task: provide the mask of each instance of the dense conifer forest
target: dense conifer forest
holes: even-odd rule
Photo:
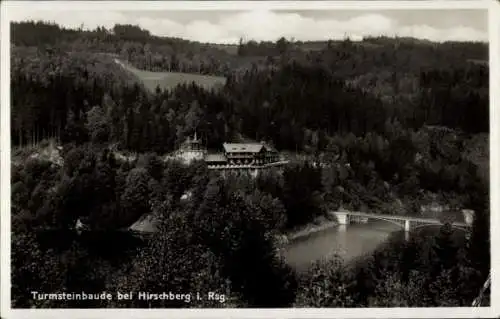
[[[12,263],[12,303],[14,307],[307,307],[470,306],[489,273],[489,93],[488,44],[457,42],[435,43],[416,39],[378,37],[355,41],[334,41],[310,43],[288,41],[239,43],[233,51],[221,46],[155,36],[134,25],[116,25],[113,29],[71,30],[47,22],[11,23]],[[384,246],[348,265],[339,258],[313,265],[306,273],[296,273],[277,252],[276,237],[327,216],[327,211],[342,208],[389,214],[422,216],[421,206],[436,202],[455,211],[468,207],[476,212],[469,240],[446,223],[437,231],[418,232],[408,241],[389,240]],[[187,165],[175,160],[162,160],[196,131],[210,150],[218,150],[223,142],[247,140],[266,141],[293,159],[282,174],[271,171],[254,179],[237,175],[223,178],[209,171],[203,161]],[[73,302],[32,300],[31,291],[160,291],[217,291],[230,297],[225,304],[206,301],[195,303],[152,301]],[[183,72],[227,77],[226,85],[208,90],[187,82],[170,89],[148,90],[141,80],[116,63],[115,58],[140,69],[157,72]],[[149,238],[135,238],[125,229],[148,214],[159,218],[158,231]],[[74,230],[78,220],[89,228],[81,234]]]

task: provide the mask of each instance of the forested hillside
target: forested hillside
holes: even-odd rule
[[[151,290],[181,288],[194,291],[219,288],[232,296],[229,306],[384,306],[380,295],[406,298],[402,305],[468,306],[489,272],[489,193],[488,189],[489,67],[476,61],[487,60],[487,43],[437,43],[403,38],[371,38],[358,42],[347,40],[322,43],[294,43],[282,38],[273,43],[240,43],[235,53],[215,45],[153,36],[147,31],[131,25],[117,25],[111,30],[69,30],[43,22],[12,23],[11,68],[11,127],[13,155],[20,157],[28,147],[40,148],[49,139],[60,147],[61,162],[40,158],[13,158],[12,179],[13,261],[13,293],[15,306],[84,306],[89,304],[47,303],[31,300],[30,290]],[[343,273],[343,264],[312,269],[310,276],[299,277],[276,255],[273,236],[310,222],[332,209],[344,208],[392,214],[422,215],[421,206],[435,201],[456,211],[466,207],[476,210],[476,220],[468,247],[450,240],[453,231],[444,226],[439,233],[401,245],[395,244],[375,253],[358,266]],[[272,172],[255,180],[243,177],[223,179],[210,173],[202,162],[187,166],[175,161],[163,162],[160,156],[171,152],[196,131],[210,149],[217,150],[223,142],[245,138],[268,141],[279,150],[303,159],[285,168],[283,175]],[[118,58],[141,70],[153,72],[176,72],[227,77],[224,87],[207,90],[188,80],[174,87],[150,89],[141,79],[114,61]],[[99,242],[112,242],[140,217],[150,213],[161,217],[160,231],[138,248],[131,244],[117,257],[103,256]],[[321,275],[341,284],[324,287],[340,299],[319,298],[316,294]],[[92,230],[81,238],[70,231],[79,219]],[[137,159],[129,162],[118,159],[118,152],[137,153]],[[55,240],[60,232],[71,232],[67,247]],[[456,282],[468,282],[470,289],[459,294]],[[416,251],[430,258],[416,261],[411,255]],[[185,203],[179,198],[188,191],[193,197]],[[439,280],[453,284],[436,287],[430,284]],[[152,306],[191,306],[157,302]],[[411,292],[421,287],[423,294],[414,297]],[[413,267],[416,272],[402,273],[400,269]],[[132,305],[149,307],[151,303]]]
[[[71,111],[78,119],[80,111],[85,112],[96,105],[107,109],[106,103],[117,104],[117,116],[121,117],[130,109],[142,109],[142,121],[147,117],[156,117],[147,122],[164,129],[168,124],[158,125],[166,107],[185,113],[188,104],[197,101],[198,107],[191,110],[193,114],[207,118],[214,128],[208,134],[217,136],[224,125],[226,134],[236,130],[250,136],[273,140],[277,147],[302,150],[306,143],[305,128],[315,132],[320,145],[326,145],[326,136],[347,132],[362,135],[371,131],[382,133],[384,124],[397,120],[405,127],[417,129],[425,125],[442,125],[469,133],[487,132],[489,128],[488,109],[488,67],[471,63],[471,59],[487,59],[487,46],[480,43],[447,43],[439,45],[407,39],[368,39],[357,44],[347,40],[337,45],[330,44],[322,51],[304,52],[281,38],[263,62],[254,62],[242,69],[249,53],[236,57],[208,46],[175,39],[163,39],[150,36],[148,32],[131,26],[115,26],[113,32],[106,30],[85,31],[65,30],[50,24],[23,23],[13,24],[12,87],[26,93],[21,95],[14,94],[13,103],[23,108],[14,107],[13,136],[15,144],[22,144],[34,137],[38,140],[61,131],[67,123]],[[123,91],[124,79],[131,77],[116,66],[112,66],[111,56],[119,56],[140,69],[155,70],[151,54],[159,54],[164,60],[158,70],[207,74],[217,74],[220,63],[227,61],[241,61],[225,72],[228,82],[223,92],[179,93],[175,90],[150,94],[143,92],[140,101],[135,93],[128,96]],[[47,103],[34,95],[39,86],[49,89],[41,92],[48,101],[55,100],[54,94],[63,91],[70,103],[68,108],[59,107],[59,103]],[[129,130],[148,131],[147,124],[137,119]],[[134,54],[149,61],[142,63],[122,50],[134,44]],[[172,62],[180,51],[187,55],[181,66]],[[194,67],[195,62],[208,66],[208,72]],[[253,46],[241,44],[240,52],[248,46],[250,53]],[[178,106],[169,107],[182,99],[183,108]],[[255,132],[250,132],[248,128],[255,129],[255,120],[260,123]],[[23,112],[29,113],[37,122],[32,122]],[[70,84],[73,88],[69,91],[60,86]],[[181,125],[188,131],[193,129],[189,124]],[[215,55],[219,62],[206,60]],[[198,89],[186,87],[179,90],[189,91]],[[50,37],[40,45],[37,41]],[[245,122],[235,119],[243,115]],[[124,147],[136,149],[124,142]],[[79,63],[85,58],[88,64]],[[117,135],[110,138],[116,142]],[[272,136],[280,133],[283,137]]]

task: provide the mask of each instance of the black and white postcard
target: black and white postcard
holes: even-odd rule
[[[489,1],[241,2],[49,1],[45,2],[5,1],[2,10],[2,318],[32,317],[99,318],[105,316],[164,317],[357,317],[490,317],[500,315],[494,301],[495,227],[500,225],[494,216],[495,168],[493,142],[497,136],[493,107],[498,98],[498,22],[492,21],[497,4]]]

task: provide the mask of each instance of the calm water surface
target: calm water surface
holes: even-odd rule
[[[314,262],[318,260],[331,257],[335,254],[340,255],[346,262],[374,250],[388,239],[391,234],[403,233],[400,227],[383,221],[374,220],[364,224],[339,225],[293,241],[284,249],[283,253],[288,263],[298,271],[304,271]],[[91,232],[85,233],[80,236],[71,231],[51,231],[40,234],[41,246],[65,250],[76,244],[87,251],[92,256],[105,258],[111,261],[121,263],[132,255],[131,251],[139,250],[146,244],[128,233],[118,232]]]
[[[386,241],[391,234],[395,232],[402,232],[400,227],[383,221],[370,221],[364,224],[339,225],[297,240],[292,242],[285,248],[284,255],[288,263],[299,271],[306,270],[312,262],[325,258],[328,258],[335,254],[342,256],[345,261],[349,261],[366,253],[373,251],[381,244]]]

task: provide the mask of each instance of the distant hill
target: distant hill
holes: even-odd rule
[[[171,89],[180,84],[187,84],[194,83],[199,86],[209,90],[214,88],[223,87],[226,82],[226,77],[176,72],[152,72],[138,69],[115,58],[115,62],[134,75],[142,82],[147,89],[154,91],[158,86],[162,89]]]
[[[237,55],[238,53],[238,45],[236,44],[208,44],[209,47],[211,47],[224,51],[229,54],[232,55]]]

